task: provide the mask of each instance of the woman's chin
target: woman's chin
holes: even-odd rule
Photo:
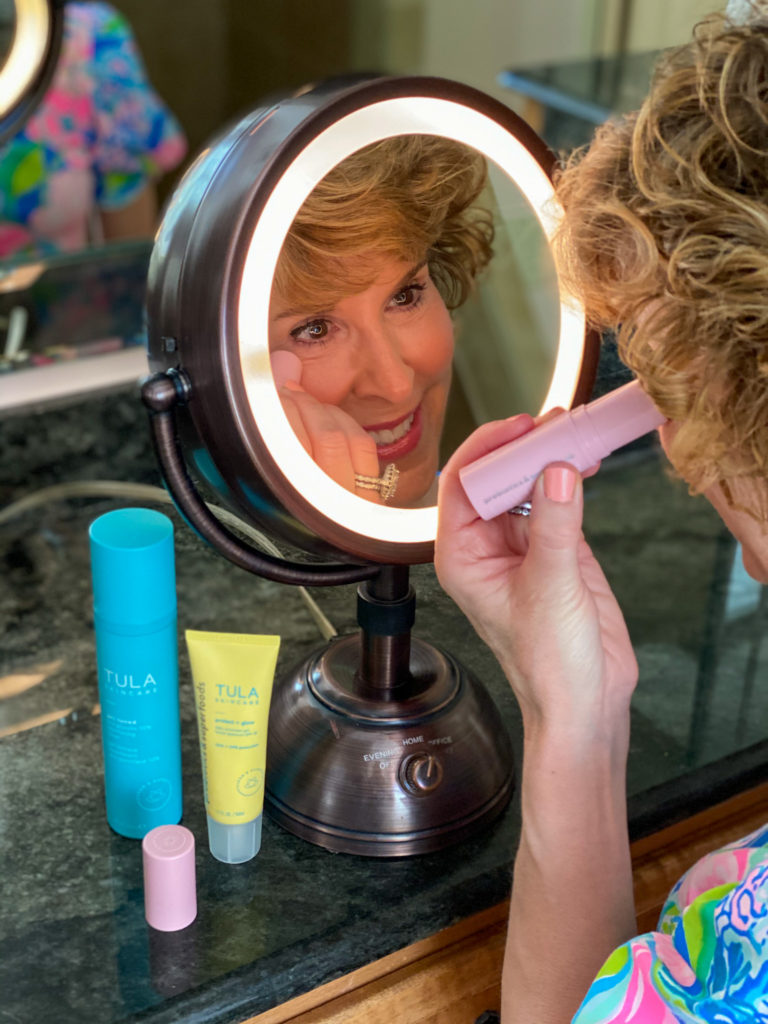
[[[437,504],[438,481],[436,474],[432,474],[428,481],[410,481],[401,479],[405,486],[398,489],[389,504],[394,507],[413,509],[429,507]]]

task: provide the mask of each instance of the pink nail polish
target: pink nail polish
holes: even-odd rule
[[[563,466],[549,466],[544,471],[544,493],[548,499],[561,503],[568,503],[573,497],[576,481],[575,471],[571,467]]]

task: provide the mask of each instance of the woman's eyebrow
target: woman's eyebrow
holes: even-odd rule
[[[331,315],[332,310],[317,310],[310,313],[307,312],[307,307],[293,307],[282,310],[275,315],[270,319],[277,320],[302,316],[303,319],[313,319]]]
[[[398,291],[408,285],[412,281],[413,277],[417,274],[426,266],[428,261],[424,259],[410,269],[408,270],[394,290]]]

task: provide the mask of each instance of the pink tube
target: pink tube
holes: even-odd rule
[[[544,468],[552,462],[568,462],[581,472],[594,465],[613,451],[663,424],[665,420],[636,381],[632,381],[588,404],[566,412],[542,424],[523,436],[489,453],[460,470],[459,475],[466,494],[478,514],[487,520],[529,500],[536,480]]]

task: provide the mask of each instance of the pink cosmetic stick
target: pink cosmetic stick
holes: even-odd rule
[[[593,466],[612,452],[662,425],[667,420],[657,410],[637,381],[633,381],[589,403],[565,412],[540,425],[521,437],[487,454],[459,471],[460,480],[471,503],[481,518],[488,520],[529,500],[536,480],[545,467],[552,462],[568,462],[581,472]]]

